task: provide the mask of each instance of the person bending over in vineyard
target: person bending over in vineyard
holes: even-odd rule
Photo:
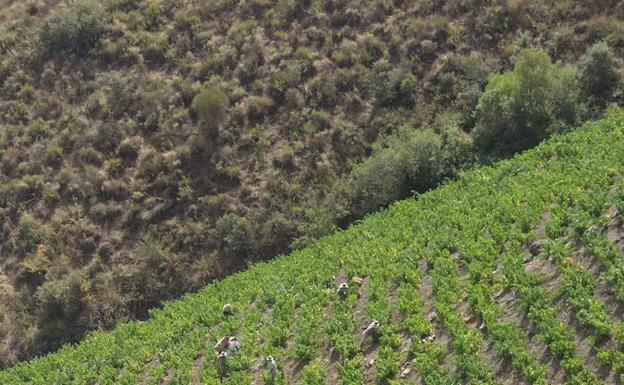
[[[220,353],[225,351],[228,349],[229,341],[230,337],[223,337],[215,344],[214,348],[217,353]]]
[[[274,381],[277,374],[277,366],[275,361],[273,357],[268,355],[267,360],[267,367],[271,384]]]
[[[236,337],[230,337],[228,341],[227,352],[228,356],[231,356],[239,350],[240,350],[240,343]]]
[[[223,307],[222,309],[222,313],[224,317],[234,316],[234,310],[232,305],[228,303],[226,303]]]
[[[367,336],[371,337],[373,340],[377,340],[380,335],[379,322],[375,320],[374,320],[365,328],[364,333],[364,335]]]
[[[215,365],[221,382],[227,375],[227,354],[224,350],[218,354],[218,355],[215,362]]]
[[[347,283],[345,281],[338,286],[336,293],[340,298],[346,298],[346,295],[347,297],[349,287]]]
[[[436,338],[436,335],[434,334],[432,334],[426,337],[421,340],[421,343],[429,343],[433,342]]]

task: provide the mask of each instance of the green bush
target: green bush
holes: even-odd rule
[[[304,367],[302,376],[301,383],[307,385],[320,385],[325,384],[325,379],[326,375],[325,371],[323,367],[317,363],[313,363]]]
[[[390,203],[410,195],[412,190],[422,192],[438,184],[443,173],[444,156],[441,137],[430,130],[418,131],[408,126],[404,126],[396,136],[390,139],[388,146],[376,152],[353,170],[350,179],[351,199],[358,216],[375,210]]]
[[[402,106],[408,108],[412,106],[414,102],[414,94],[417,84],[417,80],[415,76],[401,67],[396,68],[386,60],[380,60],[374,64],[370,74],[369,87],[369,91],[376,99],[376,104],[382,107],[398,107]]]
[[[44,241],[45,237],[44,229],[40,222],[29,213],[25,212],[20,218],[18,223],[16,237],[15,241],[24,252],[25,253],[31,252],[36,248],[38,244]]]
[[[201,123],[204,134],[208,137],[213,137],[217,135],[219,126],[224,120],[226,116],[226,110],[229,103],[228,97],[221,91],[213,87],[208,87],[203,90],[193,98],[192,105],[192,109],[197,115]]]
[[[309,103],[319,107],[329,107],[336,103],[337,97],[338,97],[335,82],[331,77],[324,74],[321,74],[312,79],[308,83],[308,97]]]
[[[105,30],[104,10],[99,3],[91,0],[78,0],[56,10],[42,26],[39,32],[40,39],[48,53],[54,56],[61,56],[71,53],[79,55],[84,54],[98,43]]]
[[[216,221],[215,228],[215,237],[219,247],[224,253],[230,257],[236,257],[241,258],[249,253],[252,249],[253,240],[249,222],[244,218],[234,214],[227,214]]]
[[[83,337],[87,326],[83,314],[88,306],[88,284],[86,278],[82,273],[74,271],[60,279],[48,280],[38,288],[35,295],[37,310],[41,325],[37,337],[41,343],[53,349],[59,348],[64,343],[76,341]]]
[[[453,177],[460,171],[470,167],[476,162],[473,139],[470,135],[459,128],[462,118],[460,114],[448,113],[441,113],[433,123],[433,127],[436,133],[440,135],[443,143],[444,155],[444,177]]]
[[[71,319],[79,315],[85,305],[86,297],[86,288],[84,285],[84,277],[77,272],[75,272],[62,279],[49,281],[45,282],[37,291],[36,297],[41,310],[44,314],[44,318],[48,318],[52,319],[60,317],[64,319]]]
[[[578,90],[573,69],[563,68],[552,63],[548,55],[544,51],[524,49],[520,54],[512,71],[494,76],[489,82],[474,112],[476,123],[473,133],[476,145],[484,152],[505,156],[532,147],[552,133],[563,131],[577,122],[579,107],[577,100]]]
[[[597,113],[602,110],[613,97],[618,86],[619,78],[616,61],[612,51],[606,43],[600,42],[589,48],[581,60],[579,79],[581,89],[584,98],[589,107]]]

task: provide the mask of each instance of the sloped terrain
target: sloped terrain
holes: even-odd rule
[[[622,309],[624,302],[624,230],[622,220],[624,189],[624,114],[617,111],[599,123],[588,124],[567,136],[557,137],[509,161],[464,174],[459,181],[395,205],[302,250],[236,274],[152,312],[149,321],[124,324],[110,333],[95,332],[80,344],[0,373],[1,384],[218,384],[213,345],[223,336],[237,336],[243,348],[228,359],[227,384],[263,384],[272,382],[264,366],[264,357],[274,355],[279,369],[273,383],[334,384],[389,383],[438,384],[619,384],[624,368],[624,331]],[[364,336],[363,329],[373,320],[379,320],[381,335],[377,341]],[[343,281],[350,285],[346,298],[336,296],[335,287]],[[235,315],[224,319],[220,309],[225,302],[234,305]]]
[[[247,0],[0,0],[0,286],[0,339],[0,368],[79,340],[91,329],[110,329],[119,322],[146,318],[148,310],[256,262],[299,248],[415,191],[424,192],[468,167],[492,145],[479,146],[472,134],[478,122],[474,111],[490,77],[510,69],[523,48],[542,49],[554,62],[580,68],[587,49],[602,41],[617,59],[624,55],[624,1],[489,1]],[[577,76],[568,67],[554,90],[554,107],[570,115],[543,130],[542,101],[532,119],[518,119],[539,132],[531,141],[502,122],[499,128],[515,150],[536,144],[545,134],[574,127],[583,115],[575,107],[588,101],[577,94]],[[419,145],[435,152],[437,163],[423,154],[405,186],[392,187],[393,179],[401,181],[400,163],[383,151],[406,139],[391,140],[404,130]],[[614,72],[595,87],[607,102],[624,99]],[[601,75],[609,72],[604,60],[598,60]],[[365,163],[381,151],[381,161]],[[369,174],[354,173],[363,163]],[[378,194],[367,188],[377,182]]]

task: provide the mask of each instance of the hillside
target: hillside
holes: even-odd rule
[[[113,328],[118,323],[147,317],[148,310],[253,264],[302,247],[394,201],[431,189],[485,158],[506,156],[534,145],[552,133],[560,133],[596,117],[608,103],[624,99],[618,88],[617,59],[624,53],[624,3],[616,1],[514,1],[207,0],[0,0],[0,341],[0,368],[80,340],[89,330]],[[511,112],[489,102],[513,96],[518,103]],[[541,97],[525,109],[526,95]],[[521,54],[530,47],[541,51],[542,55]],[[489,92],[489,79],[499,79]]]
[[[262,364],[265,355],[275,356],[279,371],[274,383],[333,384],[394,383],[453,384],[619,384],[624,370],[624,275],[624,232],[622,217],[624,190],[624,113],[616,111],[603,121],[585,125],[572,134],[556,137],[513,159],[465,173],[458,181],[397,204],[306,248],[268,263],[261,263],[152,312],[149,321],[125,324],[110,332],[95,332],[80,344],[0,373],[1,384],[218,384],[212,346],[223,336],[237,336],[243,348],[229,359],[226,384],[264,384],[269,378]],[[363,328],[374,319],[380,322],[381,338],[376,342],[363,337]],[[336,297],[335,288],[341,281],[351,284],[346,298]],[[235,315],[224,319],[220,312],[224,302],[233,304]]]

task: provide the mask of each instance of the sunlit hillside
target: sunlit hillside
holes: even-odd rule
[[[624,233],[622,218],[624,191],[624,113],[616,111],[599,123],[587,124],[568,136],[558,136],[513,159],[466,173],[458,180],[436,190],[396,204],[306,248],[232,276],[151,313],[150,321],[125,324],[110,332],[95,332],[80,344],[0,373],[0,384],[28,384],[219,384],[214,346],[222,337],[236,336],[242,348],[226,356],[223,384],[464,384],[620,384],[624,367],[624,274]],[[374,320],[378,321],[377,338],[366,336],[363,330]],[[265,363],[268,355],[274,356],[278,369],[272,377]],[[222,306],[229,302],[235,314],[222,316]],[[349,285],[345,296],[337,295],[336,288],[342,283]]]

